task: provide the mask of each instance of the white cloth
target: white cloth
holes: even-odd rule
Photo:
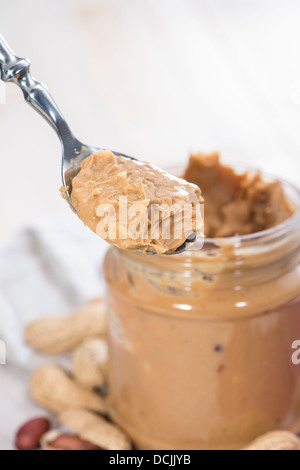
[[[32,403],[28,397],[27,386],[29,372],[42,362],[49,361],[49,358],[34,352],[24,341],[24,328],[27,323],[42,316],[57,314],[67,314],[85,302],[102,294],[104,287],[101,267],[107,244],[97,237],[74,217],[73,221],[39,222],[26,227],[0,248],[0,339],[5,342],[7,348],[6,357],[7,365],[0,365],[0,448],[9,450],[13,445],[13,436],[20,423],[33,416],[46,414]],[[67,358],[51,358],[51,361],[67,363]],[[1,425],[5,421],[5,426]]]
[[[21,365],[26,368],[33,368],[31,361],[33,357],[31,350],[23,341],[24,325],[37,317],[63,313],[67,313],[87,301],[100,295],[103,291],[103,282],[101,267],[103,257],[107,244],[97,237],[74,217],[73,222],[67,221],[48,222],[44,221],[35,223],[22,230],[0,249],[0,339],[4,340],[7,346],[7,363]]]

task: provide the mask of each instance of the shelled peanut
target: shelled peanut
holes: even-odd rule
[[[18,431],[15,438],[15,447],[19,450],[35,450],[39,445],[40,440],[44,434],[48,432],[50,427],[50,419],[43,417],[39,417],[30,420],[22,425]]]
[[[98,446],[82,439],[78,435],[72,434],[61,433],[56,428],[55,430],[51,430],[43,435],[40,442],[41,448],[44,450],[100,450],[102,449]]]

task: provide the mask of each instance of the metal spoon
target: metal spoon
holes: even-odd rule
[[[81,162],[92,153],[100,149],[82,143],[74,137],[69,127],[48,90],[44,85],[33,78],[30,72],[30,61],[25,58],[21,58],[15,55],[9,47],[2,36],[0,34],[0,78],[5,82],[12,82],[19,86],[23,92],[25,100],[40,114],[44,117],[56,132],[62,144],[62,177],[63,185],[68,188],[67,195],[69,203],[76,212],[71,200],[72,181],[79,171]],[[188,238],[173,254],[179,253],[185,250],[197,240],[198,233],[194,232]],[[118,152],[112,151],[115,155],[134,160],[136,159]],[[156,254],[149,251],[148,254]]]

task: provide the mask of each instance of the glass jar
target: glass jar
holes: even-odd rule
[[[174,256],[151,256],[110,248],[106,256],[104,270],[106,278],[109,319],[110,364],[109,369],[109,404],[111,416],[132,438],[137,449],[240,449],[260,434],[273,429],[288,427],[296,418],[300,410],[297,397],[300,393],[300,366],[292,365],[292,342],[300,337],[300,192],[291,185],[283,183],[287,197],[298,207],[295,215],[277,227],[246,236],[206,240],[202,249],[187,252]]]

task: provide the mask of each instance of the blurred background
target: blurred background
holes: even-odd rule
[[[259,167],[300,184],[300,27],[300,3],[296,0],[12,0],[0,0],[0,31],[16,54],[31,59],[33,76],[47,85],[77,137],[88,144],[115,149],[165,167],[186,162],[190,152],[220,150],[224,160]],[[16,86],[8,84],[6,88],[6,104],[0,104],[1,169],[0,174],[0,313],[0,337],[8,344],[7,366],[0,366],[0,449],[11,448],[13,429],[35,410],[26,396],[26,371],[36,360],[22,343],[22,327],[28,321],[37,315],[64,312],[101,293],[100,265],[105,245],[81,226],[59,195],[61,150],[59,141],[47,123],[25,104],[21,92]],[[85,276],[84,287],[79,281]]]

